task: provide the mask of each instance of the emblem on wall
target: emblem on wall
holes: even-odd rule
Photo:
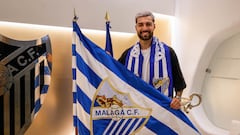
[[[25,41],[21,41],[13,39],[0,35],[0,135],[6,135],[23,134],[29,126],[34,118],[37,114],[43,102],[44,96],[47,93],[50,82],[51,68],[51,61],[47,61],[47,56],[51,54],[51,46],[49,36],[45,36],[41,38],[33,40]]]

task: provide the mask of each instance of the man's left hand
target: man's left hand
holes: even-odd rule
[[[170,105],[170,106],[172,109],[176,109],[176,110],[181,108],[181,100],[178,98],[176,98],[174,97],[171,102]]]

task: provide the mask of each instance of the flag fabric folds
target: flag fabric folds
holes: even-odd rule
[[[74,20],[73,25],[72,55],[73,103],[73,123],[77,130],[79,135],[86,134],[102,135],[115,134],[144,134],[142,135],[150,134],[177,135],[175,134],[184,135],[193,135],[200,134],[188,118],[182,111],[171,109],[169,105],[170,103],[170,99],[159,92],[129,71],[122,65],[109,55],[102,49],[83,35],[77,23]]]
[[[111,39],[110,30],[111,26],[110,25],[110,21],[106,21],[106,42],[105,51],[108,53],[112,56],[113,56],[112,42]]]
[[[35,61],[35,85],[35,105],[33,113],[34,117],[36,117],[44,101],[44,99],[46,95],[47,94],[51,79],[51,73],[48,61],[47,62],[46,52],[45,54]],[[42,72],[40,71],[41,69],[42,71]],[[42,75],[42,79],[41,77]]]

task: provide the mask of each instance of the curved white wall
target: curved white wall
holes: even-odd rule
[[[203,102],[200,107],[193,108],[189,115],[194,122],[204,135],[222,135],[230,133],[224,129],[217,127],[222,125],[215,126],[216,122],[215,123],[211,122],[214,118],[208,118],[209,114],[205,113],[207,107],[213,107],[210,109],[216,109],[215,112],[217,112],[219,104],[210,106],[208,106],[209,102],[206,104],[207,97],[206,92],[204,89],[204,80],[207,74],[205,71],[208,67],[218,46],[222,44],[222,42],[234,35],[240,32],[240,16],[236,13],[240,11],[237,5],[240,5],[240,1],[234,0],[228,1],[220,0],[200,0],[196,1],[187,0],[183,1],[177,1],[176,6],[176,14],[177,22],[175,40],[173,45],[179,57],[181,64],[188,86],[184,94],[185,96],[194,92],[201,93],[203,97]],[[229,121],[225,119],[217,119],[222,123],[224,122],[229,123]],[[216,98],[221,98],[222,95],[213,93]],[[225,117],[229,118],[230,114],[225,113]],[[218,118],[222,115],[218,113],[216,113]]]
[[[202,88],[203,102],[204,109],[209,119],[216,125],[227,130],[231,129],[231,124],[232,120],[236,120],[240,121],[240,110],[239,108],[240,104],[240,100],[239,96],[240,92],[240,53],[240,32],[232,37],[226,40],[221,44],[219,45],[214,54],[210,64],[208,68],[209,72],[207,74]]]

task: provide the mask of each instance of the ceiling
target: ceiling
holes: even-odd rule
[[[0,6],[0,21],[5,21],[25,23],[47,25],[69,27],[71,27],[71,23],[74,13],[74,8],[78,17],[79,15],[79,23],[80,27],[86,29],[90,29],[105,30],[105,20],[104,18],[107,11],[110,16],[112,31],[125,32],[135,32],[134,27],[134,20],[135,14],[139,11],[145,10],[149,10],[156,13],[167,15],[174,15],[175,4],[175,0],[152,0],[148,1],[142,0],[123,0],[119,1],[115,0],[63,0],[37,0],[39,1],[25,0],[18,1],[10,0],[2,0]]]

